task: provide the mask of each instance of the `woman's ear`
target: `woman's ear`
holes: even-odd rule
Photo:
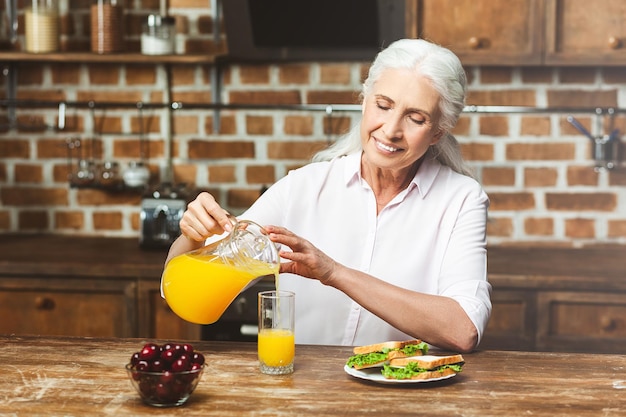
[[[437,143],[442,139],[445,134],[445,131],[438,129],[438,130],[434,135],[432,139],[430,144],[431,146],[436,144]]]

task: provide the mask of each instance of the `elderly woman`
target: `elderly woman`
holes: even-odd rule
[[[361,345],[389,340],[421,339],[436,347],[464,352],[472,351],[479,343],[491,313],[490,290],[486,272],[486,229],[488,197],[466,168],[454,137],[450,134],[464,106],[466,77],[460,61],[447,49],[420,39],[403,39],[395,42],[378,54],[370,69],[362,90],[362,119],[347,135],[316,155],[312,163],[291,172],[268,189],[241,217],[264,225],[272,240],[281,245],[280,289],[296,292],[296,342],[303,344]],[[167,258],[200,247],[207,238],[232,230],[228,214],[209,193],[202,193],[190,204],[180,223],[182,234],[173,244]]]

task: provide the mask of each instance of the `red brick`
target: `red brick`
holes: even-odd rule
[[[524,230],[527,235],[533,235],[550,236],[554,234],[554,220],[551,218],[527,218],[524,222]]]
[[[496,84],[511,83],[512,79],[513,71],[511,68],[501,67],[481,67],[480,72],[480,80],[481,84]]]
[[[585,83],[588,84],[592,84],[595,82],[596,74],[596,67],[582,67],[578,66],[570,68],[566,67],[561,67],[558,72],[559,76],[559,80],[558,81],[562,84],[572,83],[579,84]]]
[[[182,165],[180,164],[178,165],[174,165],[172,169],[175,183],[185,183],[191,185],[196,185],[197,169],[197,165],[187,164]]]
[[[193,86],[196,81],[196,71],[195,67],[191,66],[183,65],[173,65],[172,68],[172,82],[171,87],[175,88],[179,86]]]
[[[276,182],[275,171],[275,167],[272,165],[254,165],[246,167],[246,182],[250,184],[270,184]]]
[[[546,193],[546,207],[548,210],[571,211],[614,211],[617,205],[617,196],[612,193],[606,193],[599,192],[595,193]]]
[[[270,81],[270,67],[267,65],[241,65],[239,68],[239,77],[242,84],[268,84]]]
[[[0,155],[4,158],[21,158],[26,159],[30,158],[30,149],[28,141],[24,140],[16,139],[9,139],[3,136],[0,142]]]
[[[113,64],[96,64],[88,66],[88,73],[89,83],[93,85],[118,85],[120,78],[120,69],[119,65]]]
[[[246,133],[250,135],[272,135],[274,126],[274,118],[271,116],[246,116]]]
[[[311,135],[313,132],[313,127],[314,121],[311,116],[286,116],[284,122],[284,133],[288,135],[302,135],[300,136]]]
[[[119,212],[94,212],[93,215],[93,225],[95,230],[118,230],[122,229],[122,214]]]
[[[547,90],[547,107],[581,108],[610,107],[617,107],[617,90],[596,90],[592,91],[582,90]]]
[[[80,230],[84,228],[84,213],[79,211],[60,211],[62,212],[57,211],[55,214],[55,229],[67,229]]]
[[[575,145],[572,143],[538,143],[534,144],[524,143],[514,143],[506,145],[506,158],[509,160],[570,160],[574,158],[575,154]]]
[[[282,84],[308,84],[310,81],[310,74],[311,70],[310,65],[302,64],[287,64],[279,66],[279,82]]]
[[[122,89],[120,88],[112,88],[114,89],[98,90],[92,90],[78,91],[76,94],[77,101],[93,101],[97,103],[100,102],[109,102],[130,103],[134,104],[143,100],[143,96],[142,91]]]
[[[535,208],[535,203],[534,194],[527,192],[513,192],[509,193],[499,192],[493,192],[489,193],[491,203],[490,206],[490,210],[496,211],[503,210],[527,210]]]
[[[617,169],[609,171],[608,175],[609,181],[609,185],[614,186],[626,186],[626,169]]]
[[[235,183],[237,179],[236,176],[236,169],[234,165],[223,165],[217,166],[213,165],[208,167],[209,182],[214,183]]]
[[[177,135],[192,134],[199,134],[198,123],[198,116],[192,115],[175,114],[172,120],[173,133]]]
[[[493,144],[479,143],[461,143],[461,149],[463,157],[467,160],[476,161],[489,161],[493,160],[494,156],[494,148]]]
[[[68,195],[68,190],[64,188],[51,188],[29,187],[4,187],[0,189],[0,200],[4,206],[45,206],[54,205],[67,206],[69,202]]]
[[[626,220],[609,220],[608,225],[608,237],[626,237]]]
[[[310,160],[314,154],[327,146],[326,142],[311,142],[290,141],[286,142],[269,142],[267,146],[267,150],[269,158],[276,159],[293,159]]]
[[[18,228],[21,230],[43,230],[47,229],[49,224],[47,212],[43,210],[39,210],[35,211],[20,211],[18,215]]]
[[[146,148],[142,148],[142,144],[140,139],[118,139],[113,142],[113,154],[114,158],[128,158],[139,159],[142,155],[142,149],[145,153],[144,158],[153,158],[162,157],[165,153],[165,144],[163,141],[159,140],[146,139],[143,145]]]
[[[595,222],[590,219],[579,219],[569,219],[565,220],[565,236],[572,238],[595,238]]]
[[[126,70],[125,74],[126,84],[130,86],[139,85],[152,85],[157,81],[156,68],[154,65],[130,65],[126,66]]]
[[[50,66],[52,79],[52,83],[56,84],[75,85],[80,83],[80,65],[76,64],[51,64]]]
[[[558,178],[558,173],[556,169],[544,167],[545,168],[540,167],[538,168],[526,168],[524,171],[524,185],[528,187],[542,187],[555,186]]]
[[[549,117],[541,116],[523,116],[521,119],[521,135],[530,136],[549,136],[551,132],[551,121]]]
[[[350,90],[346,91],[336,91],[311,91],[306,94],[306,99],[308,104],[358,104],[359,102],[358,92]]]
[[[504,186],[506,185],[511,186],[515,184],[515,168],[499,167],[484,167],[482,171],[482,183],[487,186],[496,186],[494,185]]]
[[[27,164],[16,164],[14,168],[14,177],[16,183],[41,183],[43,180],[43,167],[39,165]]]
[[[229,102],[232,104],[254,104],[277,105],[302,104],[302,102],[299,91],[231,91],[229,94]]]
[[[188,158],[193,159],[210,159],[233,158],[254,158],[256,155],[254,142],[250,141],[214,141],[192,140],[188,142]]]
[[[351,80],[351,66],[348,64],[320,64],[320,82],[323,84],[329,84],[348,85]]]
[[[578,166],[569,166],[567,169],[567,179],[568,185],[572,185],[597,186],[599,177],[598,173],[591,168],[587,166],[582,167]]]
[[[518,90],[488,91],[470,90],[466,101],[468,105],[482,105],[486,106],[490,105],[505,106],[536,106],[535,91],[530,89],[526,90]]]
[[[137,193],[108,193],[105,191],[94,189],[79,189],[76,195],[76,200],[79,206],[107,206],[114,205],[139,206],[141,202],[141,196]]]
[[[44,67],[38,64],[22,63],[17,68],[15,72],[17,76],[17,82],[18,86],[24,86],[35,85],[40,86],[43,82],[43,73]]]
[[[224,115],[224,113],[220,113],[220,126],[219,133],[227,135],[228,134],[235,134],[237,131],[237,126],[235,116],[231,115]],[[213,134],[213,118],[207,117],[205,120],[204,128],[206,134]]]
[[[143,132],[144,134],[153,133],[160,133],[161,117],[157,114],[145,114],[145,111],[141,119],[138,115],[130,118],[131,130],[132,133],[140,134]]]
[[[521,78],[523,83],[533,83],[531,84],[539,83],[548,84],[552,82],[554,69],[552,67],[521,67]]]
[[[323,121],[323,128],[324,134],[329,135],[342,135],[350,130],[352,124],[352,120],[348,117],[341,117],[334,116],[330,117],[325,117]]]
[[[509,136],[509,130],[508,117],[504,116],[481,116],[480,119],[479,128],[480,134],[484,135],[495,136]]]

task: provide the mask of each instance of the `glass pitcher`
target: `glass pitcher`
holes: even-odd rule
[[[235,223],[230,234],[225,238],[196,250],[179,255],[171,259],[165,267],[162,278],[163,294],[169,306],[178,316],[187,321],[198,324],[211,324],[217,321],[240,292],[256,280],[268,275],[278,276],[279,264],[278,247],[271,241],[262,227],[252,221],[242,220]]]

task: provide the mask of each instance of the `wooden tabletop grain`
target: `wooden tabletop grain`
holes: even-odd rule
[[[178,408],[158,409],[143,404],[131,386],[124,369],[130,355],[147,341],[142,339],[109,339],[0,336],[0,416],[264,416],[385,416],[400,415],[465,416],[626,416],[626,355],[606,355],[481,351],[464,355],[466,363],[462,373],[446,381],[397,385],[385,385],[353,378],[344,372],[343,367],[352,350],[347,347],[297,345],[295,373],[284,376],[267,376],[257,370],[256,343],[196,341],[192,345],[207,356],[208,366],[196,390],[187,404]]]

